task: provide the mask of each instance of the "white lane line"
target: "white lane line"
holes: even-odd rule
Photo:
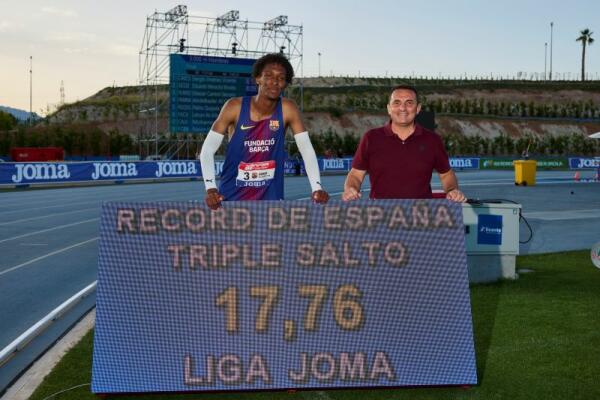
[[[11,267],[0,272],[0,276],[1,276],[7,273],[31,264],[41,260],[52,256],[69,250],[86,244],[95,241],[100,237],[94,237],[94,238],[81,242],[75,244],[58,250],[52,252],[35,258],[15,266]]]
[[[73,199],[73,197],[77,197],[78,199],[91,201],[95,199],[99,201],[112,201],[112,199],[118,198],[127,199],[131,197],[136,198],[143,196],[157,193],[156,188],[151,190],[135,191],[118,191],[123,195],[118,197],[111,196],[112,193],[100,193],[88,192],[80,194],[70,191],[64,196],[54,196],[44,201],[24,202],[24,201],[30,198],[26,196],[22,202],[7,203],[0,202],[0,208],[5,207],[13,207],[17,206],[22,207],[34,207],[39,204],[47,204],[51,201],[53,202]],[[185,194],[190,191],[196,193],[195,189],[182,189],[180,190],[170,190],[169,194]]]
[[[98,196],[92,196],[88,199],[88,196],[76,196],[72,194],[68,197],[63,199],[62,198],[50,197],[51,196],[46,197],[44,201],[37,201],[31,202],[25,201],[29,198],[24,198],[22,202],[8,203],[0,203],[0,208],[6,208],[8,209],[14,207],[18,207],[23,208],[27,207],[36,208],[40,205],[46,205],[52,202],[59,202],[68,200],[72,200],[75,196],[76,197],[81,200],[89,200],[90,201],[98,198]]]
[[[0,226],[10,225],[13,224],[35,220],[53,217],[54,216],[70,214],[75,213],[92,210],[99,210],[99,207],[95,207],[91,208],[88,208],[77,210],[59,213],[50,214],[42,216],[22,219],[5,222],[0,223]]]
[[[96,204],[100,208],[102,201],[121,201],[140,202],[139,198],[142,197],[146,200],[151,200],[153,196],[146,196],[152,193],[133,194],[125,196],[116,196],[105,199],[98,199],[94,201],[88,201],[68,203],[43,207],[32,207],[36,210],[40,210],[44,209],[66,207],[75,205],[86,204]],[[8,214],[21,213],[25,212],[22,206],[20,210],[6,211],[0,211],[0,214]],[[170,195],[174,194],[177,195],[177,193],[170,193]],[[158,194],[158,195],[160,199],[160,194]],[[184,197],[188,197],[187,195]],[[153,192],[155,194],[157,193]]]
[[[28,233],[13,237],[0,240],[0,244],[1,243],[26,237],[55,230],[61,229],[86,223],[99,220],[99,218],[91,218],[93,219],[89,219],[68,224],[61,225],[54,227],[41,230]]]
[[[509,182],[514,184],[514,178],[497,178],[493,179],[462,179],[459,181],[459,185],[461,185],[468,182],[479,183],[483,183],[504,182]]]
[[[34,207],[35,210],[40,210],[54,208],[67,207],[76,205],[89,204],[97,204],[99,207],[102,201],[128,200],[133,198],[133,200],[137,199],[141,196],[143,196],[147,193],[143,193],[134,197],[130,195],[126,196],[115,196],[105,200],[99,199],[97,198],[92,200],[92,199],[84,201],[65,203],[60,204],[41,207]],[[24,212],[23,207],[19,210],[5,211],[0,211],[0,214],[9,214],[20,213]]]
[[[466,186],[489,186],[490,184],[497,185],[501,185],[516,186],[513,179],[497,179],[493,180],[463,180],[459,181],[459,187]],[[543,181],[537,180],[535,185],[554,183],[570,183],[562,180],[545,180]],[[434,183],[432,183],[432,187],[441,187],[441,185],[438,181]]]
[[[490,186],[489,181],[459,181],[459,187],[470,186]],[[575,183],[571,181],[557,180],[548,180],[540,181],[536,181],[536,186],[553,184],[557,184],[561,185]],[[492,184],[498,186],[516,186],[512,180],[505,182],[500,181]],[[439,182],[438,184],[432,185],[432,187],[440,187]]]
[[[0,226],[8,225],[35,220],[53,217],[54,216],[70,214],[75,213],[92,210],[96,210],[100,211],[101,207],[101,203],[96,207],[88,208],[77,210],[59,213],[55,213],[37,217],[34,217],[16,220],[5,222],[0,223]],[[175,198],[172,199],[168,199],[156,200],[155,201],[167,202],[171,202],[175,201],[180,202],[186,201]],[[140,200],[132,200],[129,202],[138,202],[136,203],[143,202]],[[145,198],[145,201],[152,200],[151,198]],[[194,200],[187,200],[190,201],[196,201]]]
[[[600,210],[596,209],[583,209],[579,210],[551,211],[530,212],[524,213],[525,218],[534,219],[549,221],[571,220],[582,219],[589,219],[600,218]]]
[[[41,210],[45,209],[58,208],[62,207],[67,208],[71,206],[77,205],[88,204],[98,204],[100,200],[97,200],[93,201],[87,201],[81,202],[65,203],[61,204],[42,207],[34,207],[34,210]],[[9,214],[22,213],[24,212],[23,208],[18,210],[8,211],[1,211],[0,214],[2,215]]]
[[[459,183],[459,187],[470,186],[489,186],[492,180],[470,181],[464,181],[464,180]],[[499,186],[515,186],[513,179],[496,179],[494,185]],[[536,185],[558,184],[562,184],[573,183],[570,181],[566,181],[562,180],[552,181],[537,181]],[[338,191],[334,192],[328,192],[330,196],[334,196],[341,195],[344,191]],[[438,183],[432,183],[432,189],[440,189],[441,185]],[[311,196],[294,199],[297,200],[310,200]],[[371,188],[363,188],[360,192],[368,192]]]

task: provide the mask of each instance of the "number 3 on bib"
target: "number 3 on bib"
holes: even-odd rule
[[[270,160],[266,161],[249,163],[241,162],[238,167],[238,173],[236,181],[237,186],[254,186],[258,187],[268,185],[275,175],[275,170],[276,164],[274,160]]]

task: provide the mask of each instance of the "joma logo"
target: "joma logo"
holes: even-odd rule
[[[92,179],[95,180],[102,178],[111,178],[130,177],[134,177],[138,175],[135,163],[93,163],[94,171],[92,175]]]
[[[20,183],[24,181],[49,180],[65,180],[70,178],[70,174],[66,164],[46,163],[35,163],[33,164],[14,164],[17,170],[16,174],[12,175],[12,181],[15,183]]]
[[[198,173],[195,163],[192,161],[187,162],[158,162],[158,169],[155,174],[156,177],[170,176],[187,175],[197,175]]]

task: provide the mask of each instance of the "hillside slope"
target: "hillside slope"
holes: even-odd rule
[[[424,109],[435,111],[439,133],[489,137],[504,135],[515,137],[527,134],[536,136],[574,134],[589,134],[600,131],[600,83],[561,82],[545,83],[541,82],[455,81],[427,81],[408,82],[418,86]],[[296,81],[287,94],[305,109],[304,116],[308,129],[315,134],[330,131],[342,134],[360,135],[370,128],[383,124],[387,120],[385,108],[390,87],[405,81],[389,78],[306,78]],[[88,123],[96,125],[106,132],[114,130],[136,136],[146,131],[148,126],[156,123],[159,132],[167,132],[168,86],[164,85],[157,88],[123,87],[106,88],[85,100],[64,106],[48,118],[49,124],[76,123]],[[159,114],[156,122],[153,112],[156,99],[158,103]]]

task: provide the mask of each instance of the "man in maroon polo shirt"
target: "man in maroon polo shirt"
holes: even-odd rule
[[[458,202],[466,201],[464,194],[459,190],[456,175],[450,167],[448,157],[441,139],[437,134],[415,123],[415,118],[421,107],[416,89],[410,86],[398,86],[393,89],[387,106],[390,122],[385,126],[368,131],[362,138],[352,163],[352,168],[347,177],[342,198],[345,202],[361,198],[360,188],[366,174],[369,174],[371,185],[370,199],[418,199],[433,198],[430,183],[433,170],[437,171],[447,199]]]

